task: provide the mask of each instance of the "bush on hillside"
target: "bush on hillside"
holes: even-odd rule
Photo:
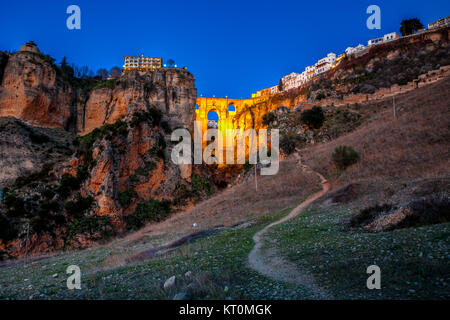
[[[17,229],[11,221],[11,220],[4,216],[5,215],[0,214],[0,239],[4,241],[8,241],[13,239],[17,237],[18,233]]]
[[[204,178],[200,176],[194,174],[191,178],[192,191],[196,194],[198,195],[203,192],[204,192],[209,196],[211,196],[214,192],[215,191],[213,186],[211,182]]]
[[[62,198],[67,198],[70,194],[71,192],[79,189],[80,187],[80,180],[75,177],[67,173],[66,173],[62,175],[60,182],[60,184],[56,191]]]
[[[322,126],[324,121],[325,121],[325,116],[322,108],[315,105],[312,109],[303,111],[300,118],[301,122],[307,125],[312,128],[317,129],[318,129]]]
[[[356,163],[359,159],[359,154],[350,146],[340,146],[336,148],[332,154],[332,160],[339,170],[344,170],[351,165]]]
[[[91,216],[78,218],[74,219],[74,220],[69,229],[68,234],[70,238],[77,234],[81,234],[85,233],[91,235],[91,236],[99,232],[104,236],[111,235],[112,231],[112,225],[109,217],[105,216],[98,216],[94,215],[96,216]]]
[[[264,126],[268,126],[273,122],[276,120],[276,116],[272,112],[266,113],[268,114],[263,115],[262,119],[262,123]]]
[[[295,151],[298,140],[294,135],[290,134],[286,134],[281,137],[279,144],[280,150],[281,150],[283,154],[287,155],[291,154]]]
[[[89,196],[85,198],[80,195],[78,195],[74,201],[70,201],[66,203],[65,208],[68,215],[74,217],[79,217],[83,216],[86,211],[91,208],[91,207],[94,202],[94,201],[93,197]]]
[[[137,192],[133,189],[128,189],[128,190],[124,192],[119,194],[119,196],[118,200],[121,206],[124,207],[128,207],[131,203],[133,198],[137,198],[138,196]]]
[[[162,201],[151,199],[148,201],[144,201],[139,203],[134,213],[126,217],[127,230],[137,230],[145,225],[145,223],[150,221],[157,222],[164,220],[170,213],[171,203],[170,201]]]

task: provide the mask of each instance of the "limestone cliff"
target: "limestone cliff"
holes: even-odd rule
[[[193,121],[195,100],[197,93],[194,84],[194,78],[190,73],[184,70],[176,69],[163,69],[145,74],[141,74],[136,71],[127,71],[119,80],[111,80],[110,87],[94,88],[90,93],[85,106],[81,107],[78,114],[80,120],[78,123],[78,132],[82,135],[88,133],[106,123],[112,123],[131,113],[141,109],[146,106],[152,105],[163,111],[163,120],[167,120],[171,127],[192,127]]]
[[[37,48],[28,49],[26,47],[14,54],[8,55],[6,64],[2,72],[0,89],[0,116],[12,116],[34,125],[55,128],[67,128],[71,119],[71,113],[76,102],[76,93],[69,83],[57,75],[57,70],[48,57],[38,51]],[[4,56],[0,60],[5,60]]]
[[[54,64],[52,58],[40,53],[34,43],[25,45],[16,54],[0,54],[0,150],[4,155],[0,162],[0,188],[4,188],[4,201],[0,205],[0,256],[19,257],[25,253],[26,235],[29,229],[28,251],[32,254],[47,252],[64,247],[80,248],[91,245],[93,241],[141,227],[145,222],[162,220],[170,213],[214,191],[214,186],[202,177],[203,173],[196,167],[193,175],[191,166],[176,166],[170,160],[172,145],[170,137],[172,129],[184,127],[192,131],[196,98],[195,79],[188,71],[180,69],[163,69],[148,73],[126,72],[118,79],[104,81],[96,79],[77,79],[69,72]]]

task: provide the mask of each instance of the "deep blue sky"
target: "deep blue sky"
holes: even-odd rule
[[[308,65],[330,52],[341,53],[349,46],[354,46],[360,43],[367,44],[367,40],[393,31],[398,31],[401,19],[417,17],[425,24],[450,14],[450,1],[413,0],[403,1],[384,0],[358,1],[308,1],[224,0],[120,1],[95,1],[15,0],[3,4],[0,13],[0,50],[17,50],[25,41],[34,40],[42,51],[49,54],[59,61],[66,55],[70,63],[86,65],[95,70],[102,67],[122,66],[124,55],[147,55],[174,59],[179,66],[186,66],[194,74],[199,95],[210,96],[249,97],[253,91],[277,84],[280,77],[293,71],[300,72]],[[82,15],[81,30],[71,31],[66,28],[66,8],[72,4],[80,5]],[[382,30],[370,30],[366,28],[366,8],[373,3],[381,7]]]

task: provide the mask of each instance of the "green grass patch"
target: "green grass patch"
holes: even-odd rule
[[[349,218],[349,211],[332,209],[324,210],[315,208],[310,209],[293,220],[273,228],[268,236],[278,240],[277,247],[283,255],[303,269],[312,272],[319,284],[330,290],[336,298],[347,299],[437,299],[447,296],[449,273],[448,241],[450,234],[449,223],[377,233],[363,233],[354,231],[348,228],[345,221]],[[365,270],[371,265],[378,265],[381,269],[381,290],[369,290],[366,286],[368,275]]]

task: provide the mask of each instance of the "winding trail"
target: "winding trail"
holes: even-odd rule
[[[312,294],[315,298],[324,299],[332,299],[332,296],[315,283],[313,275],[306,271],[300,271],[295,264],[282,258],[278,252],[273,248],[263,248],[263,235],[273,227],[289,220],[297,216],[308,206],[317,199],[327,193],[330,189],[330,184],[320,173],[313,171],[305,165],[301,164],[300,156],[296,152],[296,156],[303,171],[314,173],[319,176],[321,180],[322,190],[310,196],[295,208],[286,216],[277,221],[270,224],[255,234],[253,238],[255,244],[248,257],[248,261],[251,268],[263,275],[277,281],[281,281],[299,285],[306,287]]]

